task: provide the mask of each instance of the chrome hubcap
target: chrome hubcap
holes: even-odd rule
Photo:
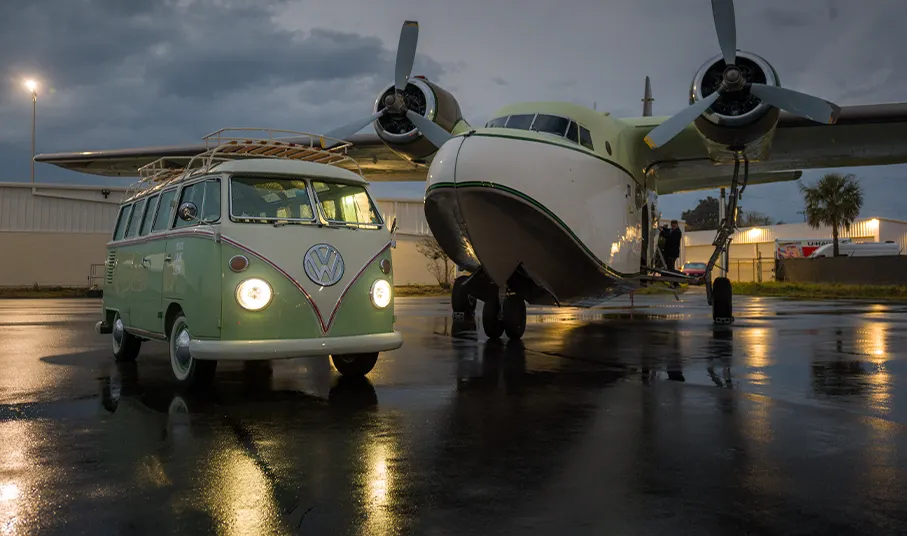
[[[183,371],[188,371],[191,361],[190,349],[189,346],[191,338],[187,327],[183,326],[179,331],[174,342],[174,354],[177,366]]]
[[[125,333],[124,326],[122,320],[118,317],[115,321],[113,326],[112,335],[114,350],[117,351],[122,346]]]

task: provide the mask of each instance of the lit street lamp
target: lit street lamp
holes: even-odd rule
[[[25,86],[31,91],[33,99],[33,110],[32,133],[32,147],[31,170],[31,181],[33,185],[35,181],[34,167],[35,147],[36,114],[36,107],[37,95],[36,91],[37,87],[37,81],[29,79],[25,81]]]

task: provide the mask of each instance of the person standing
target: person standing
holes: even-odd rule
[[[670,230],[666,225],[662,230],[661,234],[664,239],[664,248],[663,252],[665,259],[668,271],[675,271],[675,266],[677,261],[680,256],[680,250],[682,234],[677,220],[672,220],[670,224]]]

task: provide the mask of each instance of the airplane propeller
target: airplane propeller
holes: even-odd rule
[[[787,112],[819,122],[832,124],[837,121],[840,108],[834,104],[816,97],[785,88],[747,81],[742,72],[736,65],[736,26],[733,0],[711,0],[713,17],[719,43],[726,66],[721,84],[716,91],[673,116],[652,130],[645,138],[645,142],[653,149],[670,141],[722,96],[736,92],[748,91],[766,103]]]
[[[403,93],[407,86],[414,63],[418,39],[419,28],[417,21],[405,21],[401,30],[398,46],[395,67],[395,92],[387,96],[384,102],[385,106],[366,119],[361,119],[330,131],[325,136],[336,139],[346,139],[384,115],[388,113],[395,115],[405,115],[426,138],[434,145],[439,148],[453,136],[444,129],[422,115],[407,108]],[[325,144],[325,148],[329,147],[334,144]]]

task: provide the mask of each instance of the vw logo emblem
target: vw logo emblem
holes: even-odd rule
[[[307,251],[304,257],[304,268],[307,275],[313,282],[322,286],[330,286],[335,284],[342,278],[344,271],[344,262],[339,252],[333,246],[322,243],[313,246]]]

